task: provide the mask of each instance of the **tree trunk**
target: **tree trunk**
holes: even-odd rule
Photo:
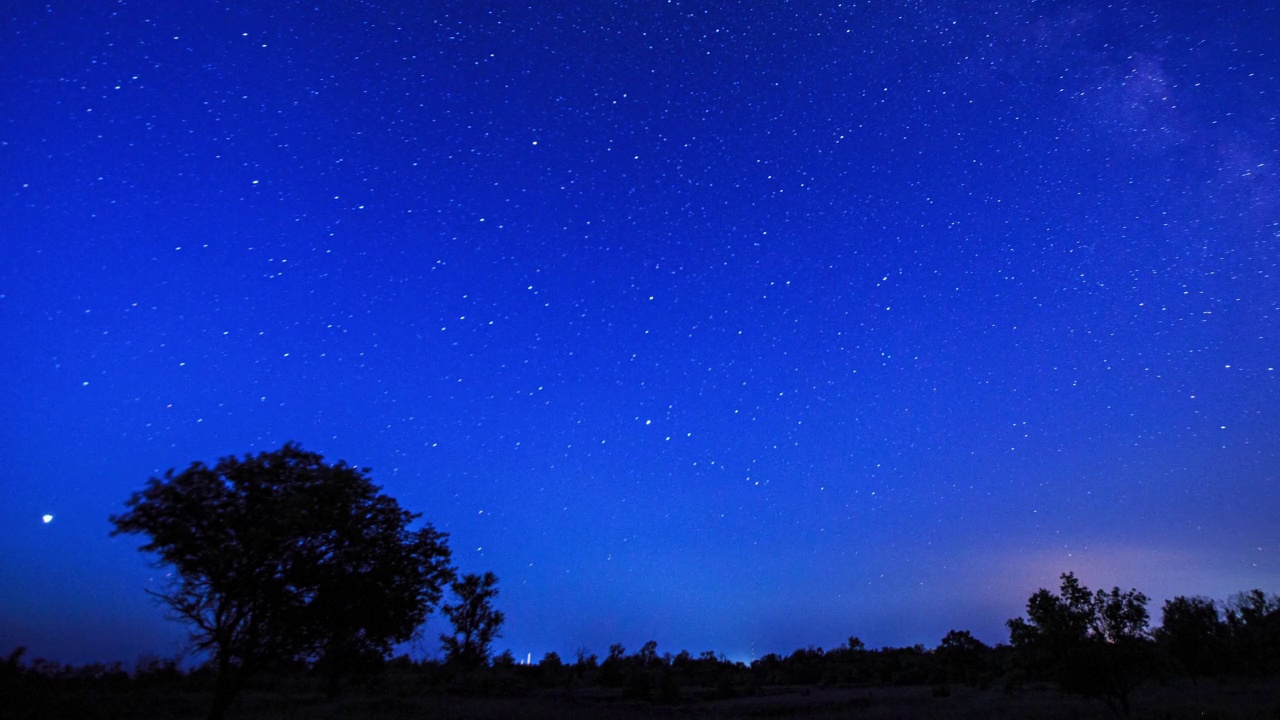
[[[236,674],[236,669],[225,654],[220,654],[217,660],[218,668],[214,686],[214,695],[207,720],[223,720],[238,691],[238,678]]]

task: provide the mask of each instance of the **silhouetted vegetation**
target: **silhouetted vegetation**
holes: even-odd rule
[[[1178,597],[1164,603],[1162,625],[1155,633],[1155,638],[1169,660],[1175,664],[1178,671],[1192,678],[1228,675],[1269,676],[1280,675],[1280,598],[1256,589],[1236,594],[1224,604],[1205,598]]]
[[[441,598],[443,586],[454,576],[445,535],[428,525],[413,531],[408,526],[417,516],[406,511],[372,484],[365,471],[341,463],[331,464],[291,443],[277,451],[239,458],[227,457],[211,468],[197,462],[178,474],[171,470],[128,499],[128,512],[111,517],[115,534],[143,534],[150,539],[140,549],[159,554],[159,565],[173,568],[173,583],[157,595],[174,618],[189,625],[191,646],[210,653],[217,674],[210,718],[222,718],[241,685],[259,671],[303,663],[326,675],[331,696],[344,675],[384,659],[395,645],[409,640]]]
[[[1223,602],[1181,597],[1165,602],[1162,627],[1148,633],[1145,596],[1135,591],[1090,591],[1067,573],[1057,594],[1043,589],[1029,598],[1027,617],[1010,620],[1011,644],[988,646],[961,629],[948,632],[935,647],[868,648],[856,636],[836,649],[802,648],[787,655],[771,654],[743,664],[709,651],[668,653],[651,640],[632,653],[619,643],[610,647],[603,661],[583,647],[570,662],[550,651],[535,664],[518,663],[509,649],[489,658],[483,638],[493,639],[502,617],[492,606],[492,576],[468,576],[458,581],[456,609],[481,607],[484,611],[459,613],[454,635],[445,635],[445,660],[379,659],[345,697],[325,700],[328,681],[320,661],[302,661],[265,670],[245,685],[245,699],[234,714],[247,718],[280,717],[664,717],[680,706],[711,717],[896,717],[1083,718],[1128,713],[1154,718],[1280,718],[1280,673],[1273,664],[1280,646],[1274,633],[1280,609],[1277,597],[1252,590]],[[20,717],[197,717],[217,682],[215,662],[184,673],[173,660],[143,659],[131,673],[117,665],[61,666],[41,660],[24,663],[21,647],[0,664],[0,691]]]
[[[488,663],[491,652],[493,640],[497,638],[505,616],[492,605],[498,593],[496,588],[497,578],[491,571],[481,575],[469,574],[452,583],[451,588],[459,602],[443,606],[443,612],[454,627],[454,635],[441,635],[440,639],[449,662],[468,668],[474,668]]]
[[[661,652],[652,640],[630,655],[622,644],[610,645],[603,660],[584,647],[569,661],[549,651],[535,664],[518,662],[510,650],[492,654],[503,620],[494,573],[455,575],[444,535],[429,525],[410,531],[414,518],[357,469],[287,445],[278,451],[170,472],[130,498],[127,512],[111,518],[117,533],[143,534],[175,579],[158,597],[174,618],[190,626],[191,646],[208,660],[185,671],[176,659],[142,658],[131,672],[119,664],[73,667],[26,657],[21,646],[0,661],[0,692],[4,711],[14,718],[222,717],[238,693],[249,698],[234,714],[243,717],[646,717],[693,704],[713,716],[894,717],[1093,717],[1091,706],[1127,718],[1140,706],[1147,717],[1191,718],[1211,708],[1217,717],[1280,717],[1280,598],[1254,589],[1221,601],[1179,596],[1164,603],[1160,626],[1151,630],[1147,596],[1135,589],[1090,590],[1066,572],[1057,593],[1042,588],[1028,598],[1026,616],[1008,620],[1009,644],[987,645],[965,630],[948,631],[935,647],[869,648],[856,636],[834,649],[808,647],[743,663],[706,651]],[[439,605],[453,632],[441,635],[442,661],[389,656]],[[339,698],[343,678],[353,690]],[[454,599],[440,606],[446,586]]]
[[[1135,590],[1121,592],[1118,587],[1109,592],[1101,590],[1093,593],[1069,572],[1062,576],[1060,595],[1041,589],[1030,598],[1027,607],[1028,620],[1018,618],[1008,621],[1017,666],[1031,677],[1056,681],[1063,690],[1099,698],[1124,717],[1130,716],[1130,697],[1133,691],[1152,675],[1155,665],[1149,631],[1148,597]]]
[[[569,663],[552,651],[535,664],[518,663],[509,649],[489,659],[488,648],[502,620],[492,605],[496,580],[488,574],[467,576],[455,583],[455,634],[443,636],[446,660],[414,660],[406,656],[372,661],[362,682],[343,698],[325,700],[328,682],[322,661],[302,660],[264,670],[248,683],[236,715],[247,718],[274,717],[643,717],[666,716],[672,707],[695,706],[712,717],[840,717],[855,713],[868,717],[1098,717],[1100,712],[1166,718],[1280,717],[1280,676],[1276,664],[1280,600],[1259,591],[1242,592],[1225,602],[1179,597],[1164,603],[1162,627],[1149,634],[1145,596],[1134,590],[1090,591],[1067,573],[1057,594],[1042,589],[1029,598],[1027,616],[1009,621],[1011,645],[988,646],[961,629],[948,632],[937,646],[869,649],[856,636],[836,649],[801,648],[788,655],[770,654],[748,663],[732,661],[712,651],[665,653],[651,640],[631,654],[620,644],[611,645],[603,661],[583,647]],[[18,717],[197,717],[216,686],[216,662],[185,672],[173,660],[143,659],[131,673],[118,665],[62,666],[38,659],[25,664],[21,647],[0,664],[0,691]],[[1078,702],[1053,694],[1060,691],[1082,697]]]

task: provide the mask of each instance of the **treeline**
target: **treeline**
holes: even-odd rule
[[[946,694],[953,684],[1013,691],[1033,682],[1055,682],[1063,691],[1097,698],[1128,716],[1131,692],[1147,681],[1186,678],[1194,681],[1217,676],[1280,677],[1280,597],[1257,590],[1240,593],[1223,602],[1200,597],[1178,597],[1163,603],[1160,626],[1151,629],[1146,596],[1135,590],[1090,591],[1068,572],[1058,594],[1042,589],[1029,598],[1026,617],[1009,620],[1010,642],[989,646],[964,630],[949,631],[933,649],[924,646],[869,648],[855,636],[836,649],[802,648],[787,655],[769,654],[745,664],[708,651],[695,655],[687,651],[660,653],[652,640],[630,655],[621,644],[612,646],[604,659],[581,649],[570,662],[550,652],[534,665],[517,664],[509,651],[497,656],[479,674],[452,674],[448,663],[399,659],[394,663],[414,668],[433,678],[435,683],[461,691],[504,693],[540,688],[594,687],[619,689],[623,698],[669,702],[748,695],[776,686],[870,687],[932,685],[937,694]]]
[[[1210,677],[1228,674],[1261,675],[1280,675],[1280,602],[1276,597],[1255,589],[1237,595],[1225,604],[1199,597],[1178,597],[1164,604],[1162,626],[1155,631],[1154,638],[1167,659],[1180,673],[1193,677]]]
[[[748,663],[734,661],[712,651],[659,653],[657,643],[652,640],[630,655],[620,643],[612,646],[604,659],[582,650],[568,663],[553,651],[534,664],[517,663],[508,651],[496,657],[480,672],[458,673],[446,661],[413,661],[404,656],[392,661],[392,665],[416,670],[445,690],[483,694],[520,694],[536,689],[594,688],[617,691],[622,699],[672,703],[750,696],[778,686],[821,686],[826,687],[940,685],[963,682],[987,688],[1002,675],[989,669],[1008,664],[1009,646],[988,647],[964,632],[952,632],[948,639],[967,638],[966,644],[930,649],[922,647],[868,649],[855,637],[848,644],[830,650],[814,647],[799,649],[788,655],[770,654]]]
[[[1127,716],[1133,690],[1155,677],[1280,674],[1280,598],[1254,589],[1223,602],[1182,596],[1165,603],[1159,628],[1151,630],[1147,596],[1136,590],[1089,590],[1068,572],[1057,593],[1042,588],[1028,599],[1025,616],[1008,620],[1009,643],[989,647],[965,631],[951,631],[934,647],[868,649],[855,637],[837,649],[808,648],[738,664],[712,652],[660,654],[654,641],[632,654],[614,644],[603,659],[583,649],[570,663],[550,652],[536,665],[519,665],[509,651],[494,657],[491,650],[506,618],[497,607],[497,577],[492,573],[461,573],[453,564],[447,536],[380,491],[363,468],[329,462],[291,442],[276,451],[221,459],[214,467],[199,462],[150,480],[125,502],[125,512],[110,517],[114,533],[145,537],[142,549],[170,569],[168,586],[152,592],[172,617],[188,626],[191,651],[210,659],[194,672],[181,672],[176,662],[149,661],[129,673],[120,665],[71,668],[39,660],[26,664],[20,648],[0,663],[0,697],[31,689],[85,686],[141,691],[171,682],[210,690],[209,720],[222,719],[242,690],[263,678],[317,678],[332,699],[350,682],[383,676],[389,668],[425,687],[466,694],[518,694],[540,688],[598,688],[629,699],[671,703],[755,693],[768,686],[887,686],[931,684],[942,695],[954,684],[1015,689],[1028,682],[1049,681],[1066,691],[1100,699]],[[394,648],[420,635],[424,620],[439,609],[453,629],[439,637],[444,661],[390,660]]]
[[[1199,597],[1177,597],[1164,603],[1159,627],[1149,628],[1146,596],[1134,590],[1091,591],[1067,573],[1057,594],[1043,589],[1029,598],[1026,617],[1009,620],[1010,642],[989,646],[962,629],[948,632],[935,647],[869,648],[855,636],[836,649],[803,648],[786,655],[770,654],[745,664],[712,652],[661,652],[653,640],[630,654],[622,644],[613,644],[603,658],[583,648],[568,660],[551,651],[534,664],[519,663],[510,651],[481,659],[451,652],[443,659],[413,659],[404,655],[386,661],[371,660],[351,676],[359,686],[376,685],[389,676],[410,677],[424,691],[487,696],[517,696],[538,691],[598,689],[628,700],[673,704],[754,695],[779,686],[842,687],[932,686],[935,695],[947,695],[955,684],[1013,692],[1030,683],[1055,682],[1063,691],[1097,698],[1127,717],[1132,691],[1147,681],[1186,678],[1196,681],[1219,676],[1280,677],[1280,597],[1257,590],[1240,593],[1223,602]],[[211,682],[218,670],[211,663],[184,673],[175,661],[148,658],[130,672],[119,665],[64,666],[41,660],[24,663],[20,648],[0,664],[0,687],[20,681],[141,688]],[[322,685],[327,680],[322,667],[301,661],[271,667],[264,677],[312,677]]]

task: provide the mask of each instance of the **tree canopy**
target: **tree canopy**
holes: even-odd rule
[[[468,574],[452,583],[451,589],[459,602],[443,606],[443,612],[454,627],[454,634],[443,634],[439,637],[449,661],[458,665],[472,667],[487,664],[491,653],[493,640],[500,636],[500,628],[505,619],[504,614],[493,606],[493,600],[498,596],[497,578],[491,571],[482,575]]]
[[[1064,690],[1101,698],[1124,716],[1129,716],[1129,694],[1150,675],[1147,596],[1137,590],[1121,591],[1117,588],[1092,592],[1071,573],[1061,575],[1060,595],[1041,588],[1028,599],[1027,619],[1017,618],[1007,621],[1012,643],[1025,667],[1031,671],[1058,681]]]
[[[385,657],[395,644],[409,640],[441,599],[443,587],[454,577],[446,536],[429,525],[410,529],[418,515],[408,512],[371,482],[367,471],[340,462],[332,464],[290,442],[278,450],[240,458],[225,457],[212,468],[198,462],[179,472],[170,469],[162,478],[153,478],[127,501],[127,512],[110,517],[115,534],[142,534],[149,538],[140,550],[157,553],[160,565],[173,567],[172,584],[156,594],[177,619],[189,625],[192,646],[211,653],[219,671],[213,716],[221,716],[242,678],[264,664],[301,660],[325,664],[335,675],[361,657]]]

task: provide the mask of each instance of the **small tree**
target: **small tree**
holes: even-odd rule
[[[507,649],[495,656],[492,661],[493,667],[507,669],[513,668],[518,664],[511,649]]]
[[[493,640],[500,636],[500,628],[505,618],[502,612],[493,608],[493,600],[498,595],[496,575],[488,571],[484,575],[468,574],[453,583],[451,589],[458,599],[457,603],[444,606],[442,610],[454,627],[454,635],[443,634],[440,638],[448,661],[466,667],[474,667],[487,664]]]
[[[952,629],[942,639],[935,652],[940,668],[948,681],[962,682],[966,684],[978,684],[984,675],[984,662],[990,651],[989,647],[976,638],[967,630],[957,631]]]
[[[1062,690],[1099,698],[1120,715],[1128,718],[1130,711],[1129,695],[1150,675],[1147,597],[1136,590],[1121,593],[1120,588],[1092,593],[1069,572],[1061,576],[1060,596],[1042,588],[1030,597],[1027,608],[1028,619],[1015,618],[1008,621],[1012,643],[1024,665],[1057,681]]]
[[[312,661],[326,666],[334,679],[357,658],[384,658],[395,644],[409,639],[440,599],[443,586],[453,576],[446,536],[428,525],[411,531],[416,515],[406,511],[371,482],[366,471],[340,463],[327,465],[320,456],[289,442],[279,450],[239,459],[227,456],[212,468],[197,462],[178,474],[172,469],[127,500],[127,512],[110,517],[115,534],[142,534],[151,538],[140,550],[158,553],[160,565],[174,568],[172,584],[156,594],[174,618],[191,626],[190,641],[195,649],[210,652],[217,674],[210,718],[222,718],[243,681],[261,666],[275,662]]]
[[[659,664],[660,660],[657,653],[657,641],[650,640],[644,644],[635,657],[637,664],[643,667],[650,667]]]
[[[626,647],[620,643],[613,643],[609,648],[607,656],[600,664],[600,683],[607,687],[621,687],[624,678],[623,669],[625,662]]]
[[[0,661],[0,683],[6,682],[15,681],[23,674],[24,670],[22,661],[22,657],[26,652],[26,646],[19,646],[12,650],[4,660]]]
[[[576,671],[581,674],[593,669],[597,668],[599,664],[597,655],[593,654],[585,647],[579,647],[575,652],[575,661],[574,666]]]

